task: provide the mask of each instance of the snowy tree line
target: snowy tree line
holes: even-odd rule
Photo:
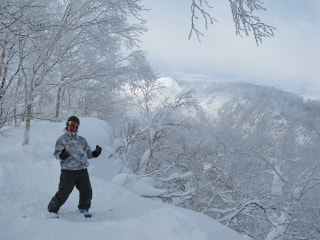
[[[32,118],[46,118],[58,120],[62,118],[65,112],[74,112],[81,107],[83,116],[94,112],[100,117],[109,108],[114,90],[118,88],[123,82],[130,82],[144,78],[156,78],[147,63],[143,52],[133,50],[139,40],[139,36],[146,31],[145,23],[140,14],[145,10],[142,5],[141,0],[125,0],[115,1],[111,0],[77,1],[3,0],[0,9],[0,33],[1,37],[0,74],[1,78],[0,91],[0,127],[13,122],[17,125],[22,121],[26,121],[24,144],[28,144],[30,123]],[[234,20],[237,34],[245,33],[247,36],[251,30],[257,42],[261,42],[263,37],[273,36],[274,28],[263,23],[253,12],[263,10],[263,3],[257,0],[243,1],[229,1]],[[205,26],[214,21],[209,12],[210,6],[208,1],[191,0],[191,9],[192,21],[189,39],[194,31],[198,38],[202,35],[197,22],[199,12],[205,22]],[[56,106],[49,111],[43,112],[37,111],[49,102],[54,101]]]
[[[128,171],[152,182],[156,188],[162,189],[161,194],[146,197],[156,198],[180,206],[207,214],[234,229],[250,236],[254,239],[320,239],[318,194],[319,190],[319,101],[304,101],[299,97],[275,89],[241,84],[217,84],[198,86],[192,91],[188,86],[171,84],[172,92],[168,93],[168,89],[149,66],[144,52],[134,50],[140,36],[146,29],[139,13],[144,9],[137,0],[71,1],[27,1],[9,0],[0,5],[0,47],[1,51],[0,60],[0,126],[25,124],[26,133],[22,144],[28,144],[31,120],[40,119],[63,121],[72,113],[82,117],[91,116],[106,120],[114,129],[114,151],[110,158],[122,161],[124,172]],[[195,5],[198,1],[192,1],[194,13],[206,5]],[[235,10],[239,8],[249,16],[247,10],[239,5],[233,5]],[[248,27],[241,28],[241,23],[239,29],[250,31]],[[229,1],[234,4],[242,1]],[[255,1],[244,1],[251,4]],[[193,26],[192,31],[198,30]]]
[[[85,116],[95,114],[99,117],[103,117],[112,103],[112,92],[124,82],[132,81],[134,75],[140,71],[136,60],[144,61],[145,57],[143,52],[131,50],[137,43],[139,35],[145,32],[144,21],[140,19],[139,13],[142,8],[138,1],[42,1],[22,1],[8,0],[2,2],[0,9],[1,23],[0,27],[1,43],[0,73],[1,77],[0,98],[0,127],[6,124],[13,124],[18,125],[24,120],[26,125],[24,144],[28,143],[29,136],[30,120],[36,118],[58,120],[63,119],[70,114],[75,113]]]
[[[220,83],[198,88],[199,93],[180,89],[173,98],[167,98],[162,89],[153,88],[154,93],[136,95],[132,102],[131,111],[136,105],[141,111],[137,114],[130,114],[121,129],[120,139],[115,146],[115,159],[120,158],[125,166],[143,179],[151,179],[155,186],[163,190],[160,194],[145,197],[158,198],[164,201],[209,215],[232,228],[255,239],[319,239],[319,160],[319,117],[320,103],[316,101],[303,101],[300,97],[276,89],[245,84],[225,84]],[[156,97],[152,102],[147,96]],[[207,104],[200,104],[202,98]]]

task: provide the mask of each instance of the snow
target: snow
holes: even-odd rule
[[[158,79],[160,86],[164,87],[163,88],[161,92],[162,92],[162,97],[165,98],[174,98],[181,90],[181,89],[178,84],[173,78],[167,77],[162,77]]]
[[[93,150],[97,144],[103,147],[103,152],[99,158],[90,160],[89,172],[93,190],[93,198],[91,212],[94,216],[90,219],[86,219],[77,212],[78,191],[75,189],[61,209],[59,219],[50,218],[46,208],[48,203],[57,190],[60,172],[59,162],[52,155],[55,141],[63,132],[66,123],[55,123],[44,121],[33,121],[31,125],[29,145],[22,146],[24,127],[15,128],[7,127],[1,129],[0,138],[0,239],[21,240],[30,239],[34,240],[67,239],[94,239],[141,240],[148,239],[200,240],[205,239],[210,240],[223,239],[234,240],[249,239],[248,237],[242,236],[230,229],[205,215],[139,196],[138,194],[148,196],[157,193],[148,179],[143,179],[130,175],[119,174],[120,164],[108,158],[112,149],[110,141],[111,137],[111,130],[106,122],[91,118],[81,118],[79,134],[87,139]]]

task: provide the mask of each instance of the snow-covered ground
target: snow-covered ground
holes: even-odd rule
[[[56,139],[63,133],[65,123],[40,122],[32,121],[30,136],[30,145],[22,146],[24,127],[12,128],[6,127],[1,129],[0,140],[0,239],[7,240],[35,240],[92,239],[97,240],[101,239],[124,240],[167,240],[171,239],[178,240],[200,240],[204,239],[211,240],[233,240],[250,239],[236,233],[214,220],[204,215],[149,199],[140,197],[137,193],[155,190],[145,182],[137,181],[132,184],[125,184],[123,174],[118,176],[120,164],[107,158],[111,152],[110,143],[110,130],[107,123],[93,118],[81,118],[79,134],[87,139],[92,149],[98,144],[104,148],[100,158],[90,160],[89,172],[93,189],[93,198],[91,211],[94,216],[90,219],[86,219],[77,212],[78,192],[75,188],[66,203],[60,210],[60,219],[50,219],[47,210],[47,204],[55,193],[58,186],[60,171],[59,162],[52,155]]]

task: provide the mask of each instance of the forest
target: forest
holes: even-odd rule
[[[66,120],[70,115],[99,118],[109,123],[113,131],[113,152],[108,158],[121,161],[129,182],[131,174],[151,183],[160,190],[158,194],[145,196],[205,214],[227,226],[254,239],[320,239],[319,183],[319,164],[320,102],[303,99],[297,95],[274,88],[242,83],[204,82],[198,83],[180,82],[159,76],[150,66],[145,52],[138,49],[139,38],[146,30],[141,14],[143,7],[140,1],[129,0],[79,1],[75,4],[71,1],[13,1],[5,0],[0,7],[0,77],[0,129],[5,126],[25,126],[25,133],[20,145],[28,145],[32,121],[47,120],[58,122]]]

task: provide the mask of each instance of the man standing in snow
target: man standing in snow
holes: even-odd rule
[[[75,186],[79,191],[79,202],[78,207],[81,212],[87,213],[91,205],[92,195],[92,190],[88,172],[87,169],[88,165],[88,159],[97,158],[103,149],[97,144],[95,151],[92,151],[85,138],[82,137],[77,134],[80,122],[78,117],[74,116],[70,116],[66,124],[66,131],[56,142],[54,154],[55,157],[60,160],[61,170],[59,188],[57,192],[51,200],[48,206],[48,210],[50,213],[57,214],[60,208],[66,201]]]

